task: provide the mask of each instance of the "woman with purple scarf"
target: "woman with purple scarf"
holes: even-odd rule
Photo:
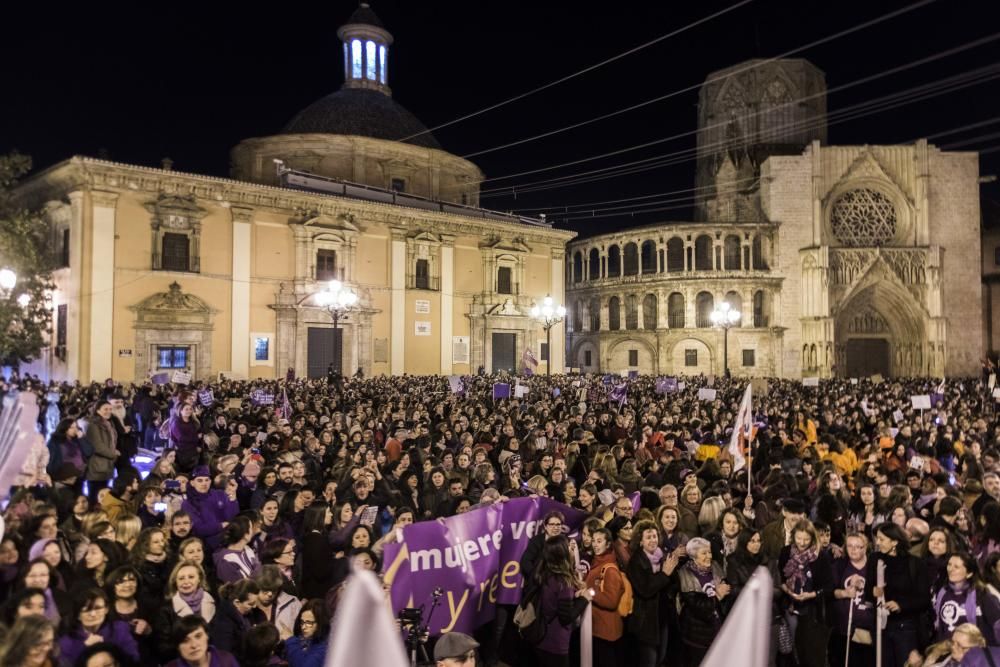
[[[675,550],[665,554],[659,545],[660,532],[652,521],[640,521],[634,528],[630,549],[632,556],[624,569],[633,589],[633,613],[626,618],[627,631],[638,643],[639,667],[654,667],[663,662],[667,650],[668,632],[675,610],[675,592],[671,577],[678,566],[679,555]]]
[[[828,557],[820,548],[817,534],[811,522],[803,518],[792,528],[792,542],[780,551],[778,566],[781,579],[782,605],[785,620],[795,641],[797,659],[800,665],[826,665],[826,650],[830,632],[825,622],[824,611],[825,597],[832,593],[832,572]]]
[[[677,577],[680,591],[680,627],[684,649],[684,665],[695,667],[702,662],[721,626],[723,613],[722,602],[731,592],[731,586],[724,581],[724,573],[721,566],[713,561],[711,543],[703,538],[693,538],[685,545],[689,561],[679,568]]]

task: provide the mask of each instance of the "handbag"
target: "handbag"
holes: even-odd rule
[[[787,621],[784,617],[780,617],[776,620],[777,640],[778,652],[783,655],[791,655],[794,649],[794,643],[790,628]]]

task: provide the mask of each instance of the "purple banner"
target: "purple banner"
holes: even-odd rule
[[[415,523],[404,528],[400,542],[387,544],[384,553],[384,582],[389,585],[394,615],[404,608],[425,606],[428,611],[433,592],[437,586],[443,588],[443,597],[430,622],[430,630],[433,635],[454,631],[469,633],[494,618],[496,604],[515,604],[520,602],[522,583],[519,561],[531,538],[542,529],[541,520],[548,511],[557,510],[563,513],[566,525],[571,533],[580,528],[587,514],[544,497],[514,499],[445,519]]]

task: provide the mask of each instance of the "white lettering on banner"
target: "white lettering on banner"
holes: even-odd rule
[[[411,572],[417,572],[440,569],[444,566],[452,568],[461,568],[463,572],[467,571],[469,563],[489,555],[491,542],[495,551],[500,552],[503,536],[502,530],[497,530],[492,533],[465,540],[455,539],[455,546],[450,546],[443,549],[433,548],[410,552],[409,557]],[[517,522],[523,524],[526,522]]]

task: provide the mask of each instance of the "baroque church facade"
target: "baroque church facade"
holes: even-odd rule
[[[786,377],[945,376],[977,374],[984,347],[978,156],[973,152],[945,152],[923,140],[904,145],[827,146],[825,75],[805,60],[750,61],[709,75],[700,90],[694,221],[651,225],[569,242],[566,255],[568,364],[585,372],[707,373]],[[713,326],[712,311],[725,306],[742,314],[727,333]]]
[[[290,368],[300,377],[324,375],[331,364],[348,374],[463,373],[516,368],[526,347],[545,365],[563,369],[565,348],[561,328],[553,329],[550,352],[541,325],[530,317],[530,308],[548,295],[562,303],[565,243],[575,236],[542,221],[479,209],[479,182],[485,177],[475,164],[444,151],[427,128],[394,100],[388,82],[389,52],[394,38],[364,3],[338,31],[343,50],[343,87],[300,112],[277,135],[247,139],[233,149],[231,178],[177,172],[166,162],[160,169],[75,156],[36,174],[19,186],[17,194],[23,204],[43,210],[51,228],[53,248],[62,265],[56,272],[50,350],[28,370],[55,379],[140,381],[160,373],[189,372],[195,379],[283,377]],[[358,302],[335,321],[321,296],[334,279],[354,291]]]

